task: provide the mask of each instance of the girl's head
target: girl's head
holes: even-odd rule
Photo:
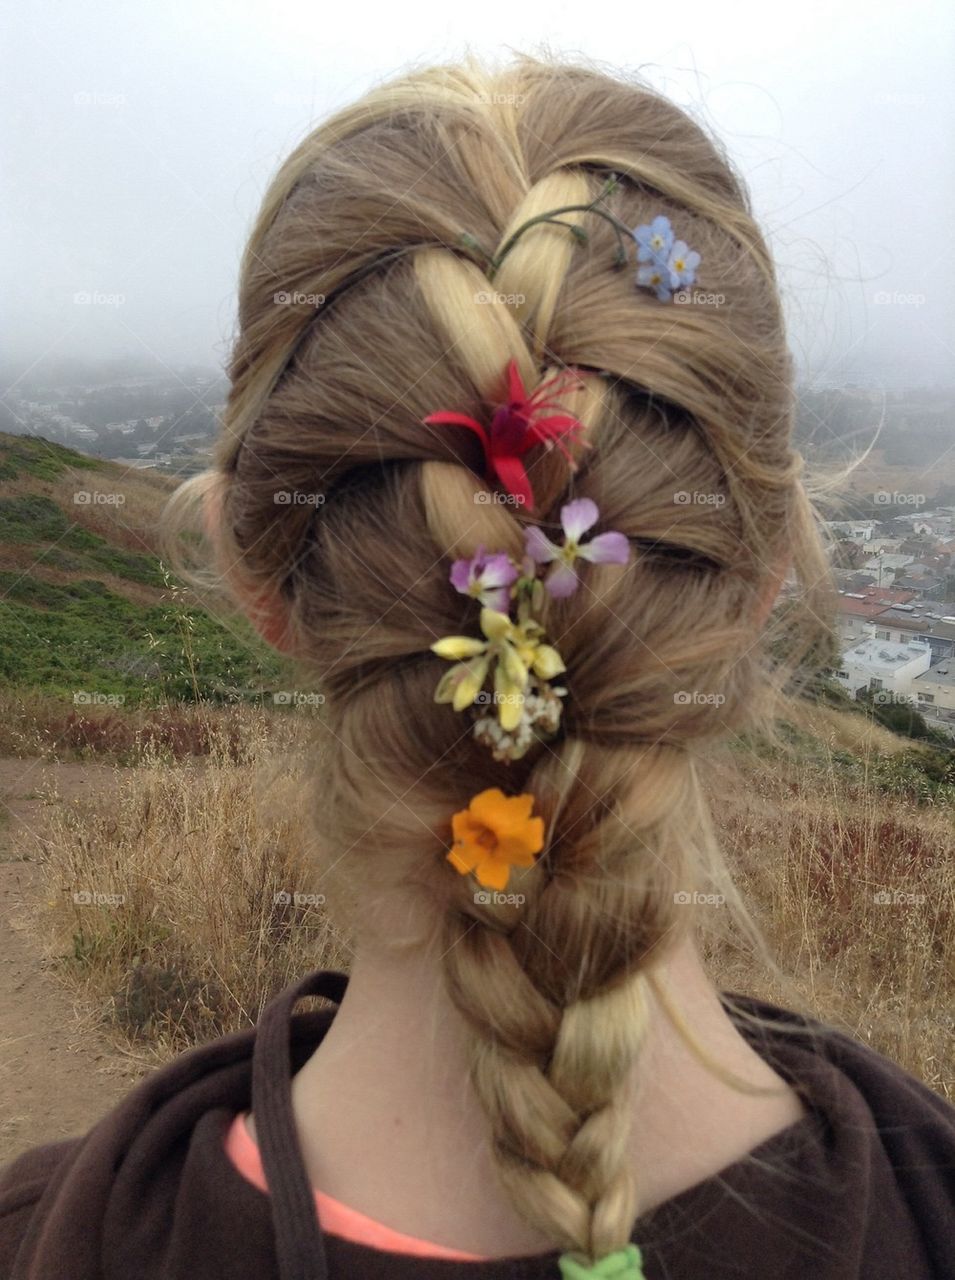
[[[561,1246],[599,1257],[627,1241],[639,1195],[626,1170],[622,1086],[645,1031],[647,978],[693,919],[685,898],[723,873],[695,763],[709,745],[767,721],[796,661],[825,636],[826,556],[792,444],[792,369],[772,262],[741,183],[721,150],[690,116],[652,89],[587,67],[522,57],[500,70],[475,61],[421,70],[382,85],[314,130],[285,162],[268,191],[243,259],[230,392],[214,471],[189,483],[175,502],[202,495],[219,571],[269,640],[296,656],[326,699],[315,766],[315,828],[321,858],[360,940],[401,933],[435,943],[453,1000],[473,1034],[473,1081],[489,1117],[499,1170],[521,1211]],[[629,563],[585,566],[581,588],[565,599],[545,598],[541,620],[566,664],[559,734],[516,760],[499,760],[472,735],[470,718],[432,696],[448,664],[429,647],[441,636],[478,633],[476,604],[449,585],[450,562],[484,548],[521,557],[529,522],[559,542],[561,506],[580,496],[596,501],[602,525],[630,539]],[[583,371],[582,385],[561,402],[587,429],[575,474],[557,449],[528,455],[535,511],[488,493],[481,447],[473,433],[421,420],[445,408],[480,417],[504,391],[503,370],[513,356],[529,390],[567,365]],[[509,884],[524,903],[493,901],[447,862],[452,815],[484,788],[533,794],[546,839],[536,864]],[[611,172],[620,180],[604,206],[631,228],[662,214],[702,258],[693,299],[664,303],[613,264],[618,241],[608,220],[577,211],[559,217],[586,230],[586,243],[552,221],[525,228],[490,281],[476,242],[494,254],[528,218],[595,199]],[[764,622],[787,570],[793,584],[783,632],[774,639]]]

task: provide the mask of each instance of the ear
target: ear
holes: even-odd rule
[[[270,646],[285,654],[293,654],[294,648],[287,601],[277,589],[251,585],[242,570],[241,562],[226,563],[220,532],[222,517],[223,478],[216,472],[203,492],[202,518],[206,536],[212,547],[216,569],[226,581],[241,611],[255,629]]]

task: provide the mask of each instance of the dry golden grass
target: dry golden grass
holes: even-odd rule
[[[40,493],[53,500],[68,514],[70,521],[104,538],[110,545],[145,554],[158,554],[157,534],[160,513],[175,483],[173,478],[148,469],[141,470],[103,461],[94,468],[66,467],[55,479],[45,480],[26,473],[4,482],[4,493],[7,498]],[[76,503],[73,496],[80,491],[101,496],[99,501]],[[123,502],[102,500],[111,495],[122,495]]]
[[[126,765],[163,758],[173,760],[215,753],[234,759],[250,754],[252,742],[260,755],[275,736],[280,744],[288,739],[287,726],[295,717],[277,715],[269,708],[250,704],[216,706],[206,703],[186,703],[170,706],[113,709],[107,706],[83,705],[71,707],[62,697],[36,690],[13,691],[0,689],[0,756],[36,757],[51,761],[87,758],[110,759]]]
[[[61,972],[94,1003],[104,1001],[117,1029],[143,1037],[162,1054],[250,1022],[271,993],[311,967],[347,967],[348,949],[329,925],[320,906],[276,900],[276,893],[311,892],[302,795],[305,769],[318,768],[311,753],[295,750],[296,721],[270,733],[252,716],[246,722],[240,750],[215,750],[204,761],[155,761],[117,772],[117,784],[105,805],[52,809],[46,866],[52,949],[63,957]],[[721,988],[758,996],[820,1016],[874,1046],[947,1097],[955,1096],[952,1011],[955,1007],[955,840],[950,809],[884,794],[840,769],[837,755],[851,746],[866,761],[913,746],[856,718],[822,710],[811,717],[817,749],[813,758],[769,759],[746,752],[710,766],[714,812],[733,873],[788,981],[767,971],[712,908],[703,908],[707,953]],[[126,895],[122,905],[74,903],[76,892]]]
[[[875,447],[869,455],[860,462],[847,481],[847,493],[871,500],[872,494],[880,490],[904,493],[923,493],[930,499],[942,489],[955,483],[955,455],[950,451],[941,454],[928,469],[924,463],[903,464],[885,462],[885,450]],[[858,447],[864,447],[864,439]]]
[[[781,972],[774,975],[736,944],[732,928],[713,920],[708,948],[713,974],[723,989],[750,994],[824,1019],[871,1045],[948,1098],[955,1098],[955,839],[951,808],[882,794],[870,786],[848,781],[834,764],[768,761],[750,756],[737,767],[714,764],[710,779],[715,817],[734,880],[768,942]]]
[[[250,1024],[272,994],[312,967],[341,967],[346,951],[320,907],[302,897],[312,894],[302,825],[293,817],[302,780],[300,757],[286,757],[278,732],[264,737],[257,722],[237,758],[233,741],[200,760],[159,758],[116,772],[116,784],[104,802],[51,807],[44,870],[48,935],[62,975],[102,1009],[120,1036],[145,1039],[162,1058],[195,1043]]]

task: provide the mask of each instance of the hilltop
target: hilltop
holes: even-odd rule
[[[153,704],[171,699],[234,700],[252,696],[277,679],[278,660],[248,627],[232,619],[227,625],[210,617],[198,603],[187,603],[160,561],[157,537],[160,513],[176,482],[158,473],[95,459],[44,438],[0,434],[0,684],[60,695],[79,705]]]

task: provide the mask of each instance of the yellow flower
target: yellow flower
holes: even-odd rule
[[[549,679],[567,669],[554,646],[541,643],[542,627],[523,611],[520,621],[515,622],[506,614],[485,606],[481,608],[480,624],[486,640],[463,636],[447,636],[429,646],[439,656],[455,661],[457,665],[443,676],[435,691],[434,698],[437,702],[452,702],[455,710],[462,710],[473,703],[481,690],[490,665],[494,662],[494,689],[497,696],[499,720],[503,729],[509,732],[520,722],[523,706],[523,695],[531,670],[541,679]]]
[[[544,845],[544,825],[542,817],[530,817],[534,797],[529,793],[508,797],[498,788],[489,788],[473,797],[467,809],[455,813],[451,819],[455,843],[446,857],[462,875],[473,871],[481,885],[497,890],[505,889],[512,866],[530,866]]]

